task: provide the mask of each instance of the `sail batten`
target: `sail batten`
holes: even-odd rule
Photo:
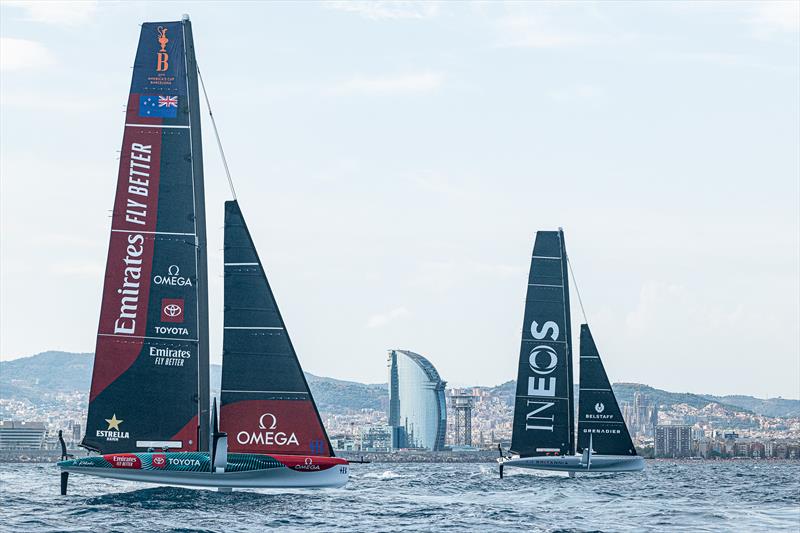
[[[229,435],[229,447],[232,452],[249,453],[305,454],[333,456],[332,449],[295,351],[237,201],[225,203],[224,292],[223,356],[220,427]]]
[[[511,451],[523,457],[542,455],[570,455],[574,453],[573,389],[567,261],[563,231],[539,231],[535,239],[528,282],[519,360]]]

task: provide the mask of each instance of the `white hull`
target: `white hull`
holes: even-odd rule
[[[501,467],[505,466],[549,471],[572,472],[629,472],[640,471],[644,469],[644,459],[639,456],[624,456],[592,454],[588,464],[584,462],[584,457],[580,455],[570,456],[543,456],[520,458],[503,458],[499,459]]]
[[[62,467],[62,471],[78,474],[83,474],[100,477],[149,483],[214,488],[336,488],[345,485],[349,478],[349,468],[334,467],[319,471],[302,472],[284,468],[275,468],[267,470],[258,470],[243,472],[224,472],[220,473],[146,470],[106,469],[87,467]]]

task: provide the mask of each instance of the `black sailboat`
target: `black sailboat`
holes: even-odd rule
[[[537,233],[531,261],[520,350],[511,448],[508,456],[499,458],[501,478],[504,466],[571,472],[584,471],[636,471],[645,467],[642,458],[637,455],[587,324],[582,324],[580,342],[580,376],[577,448],[575,435],[572,363],[572,346],[569,291],[569,269],[563,231],[541,231]]]
[[[99,454],[60,462],[63,494],[70,472],[120,479],[198,486],[235,487],[296,487],[341,486],[348,480],[348,463],[334,454],[236,200],[226,203],[225,238],[225,317],[222,408],[220,413],[221,433],[217,426],[216,401],[212,414],[209,397],[208,289],[204,196],[197,70],[190,19],[186,16],[179,22],[143,23],[129,94],[98,331],[86,431],[81,446]]]

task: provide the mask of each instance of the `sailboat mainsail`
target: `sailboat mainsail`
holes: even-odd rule
[[[537,231],[530,268],[518,371],[511,451],[523,457],[546,455],[574,455],[573,387],[570,314],[567,263],[563,231]]]
[[[224,323],[222,384],[220,422],[221,430],[227,433],[229,451],[243,453],[308,454],[319,456],[333,456],[332,448],[302,370],[238,203],[234,200],[225,203],[224,259]]]
[[[98,331],[84,447],[104,453],[115,453],[153,447],[190,451],[206,449],[208,429],[208,351],[206,242],[197,81],[190,21],[142,24],[128,101]]]
[[[611,386],[588,325],[582,323],[580,334],[580,367],[577,452],[582,453],[584,449],[589,447],[590,439],[593,453],[609,455],[637,455],[636,451]]]

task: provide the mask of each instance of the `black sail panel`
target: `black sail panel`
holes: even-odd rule
[[[529,276],[518,371],[511,451],[523,457],[542,455],[570,455],[574,453],[573,388],[567,261],[563,231],[537,231]]]
[[[129,452],[167,442],[175,450],[198,450],[200,342],[203,306],[197,288],[205,283],[204,271],[198,262],[197,241],[204,228],[198,226],[196,174],[193,170],[193,139],[199,139],[199,123],[192,124],[191,107],[198,94],[188,86],[187,46],[191,41],[187,21],[142,24],[128,101],[107,260],[87,420],[87,431],[82,443],[85,447],[104,453]]]
[[[577,450],[580,454],[588,447],[591,439],[593,452],[598,454],[617,455],[637,455],[636,451],[625,423],[588,325],[582,323],[580,335],[580,377]]]
[[[224,250],[225,272],[223,357],[220,426],[227,433],[230,452],[333,456],[330,443],[256,250],[237,202],[230,201],[225,204],[225,241]]]

